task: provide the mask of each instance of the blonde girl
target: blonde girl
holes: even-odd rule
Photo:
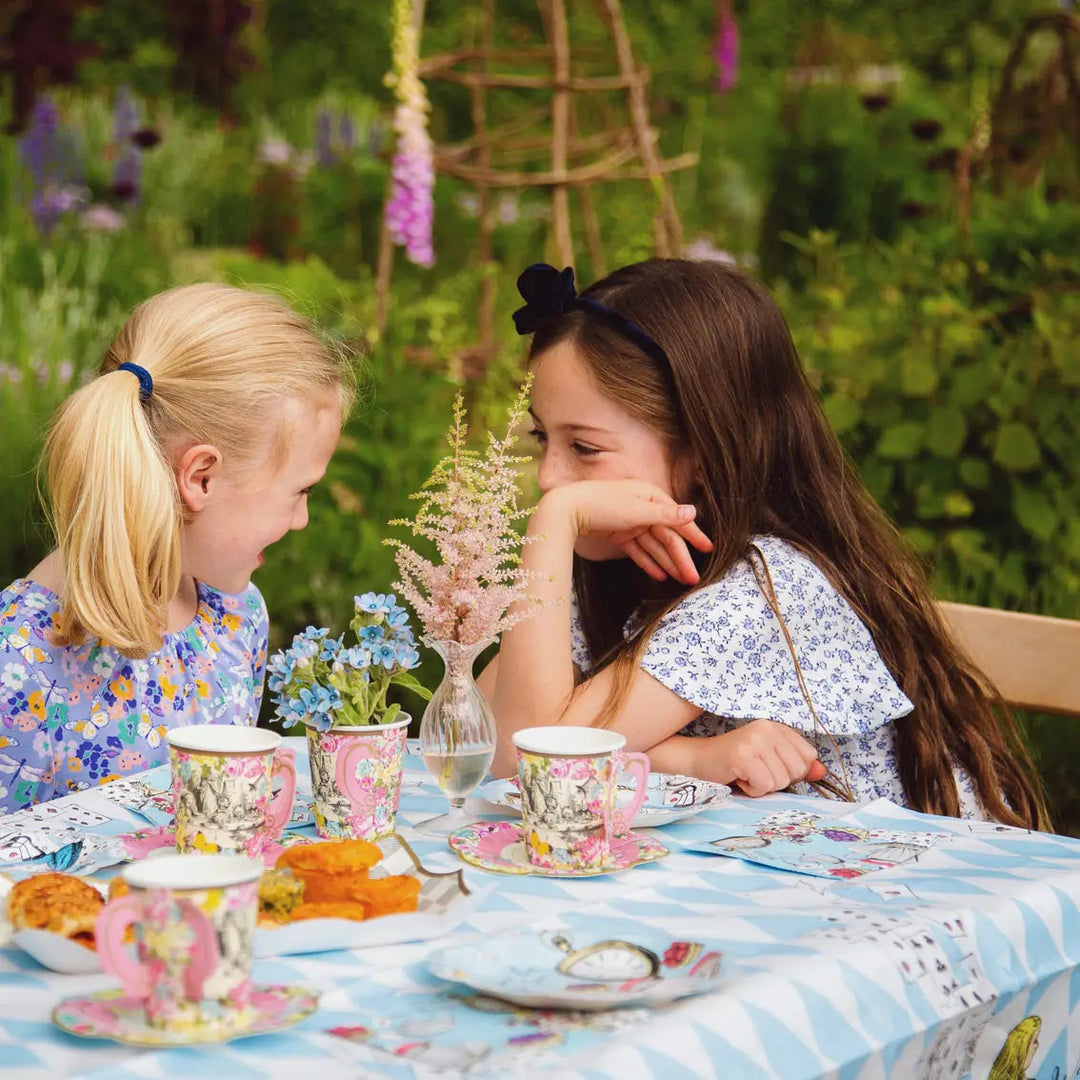
[[[261,698],[267,641],[267,615],[261,595],[249,579],[269,545],[307,524],[306,495],[325,472],[353,394],[352,368],[324,344],[304,319],[273,296],[217,284],[196,284],[160,293],[136,308],[106,353],[99,375],[65,400],[50,426],[41,464],[57,547],[43,561],[0,593],[0,812],[24,808],[164,761],[163,734],[173,726],[199,722],[255,723]]]

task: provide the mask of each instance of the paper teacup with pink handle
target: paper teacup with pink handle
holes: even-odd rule
[[[96,947],[104,970],[121,980],[127,996],[143,1005],[148,1026],[200,1040],[226,1034],[245,1023],[250,1002],[258,881],[263,868],[261,862],[239,855],[171,855],[148,859],[125,868],[122,874],[131,891],[103,907],[96,924]],[[134,930],[135,955],[125,946],[129,928]]]
[[[518,755],[518,771],[521,794],[523,835],[527,857],[533,866],[561,872],[594,871],[610,863],[612,842],[628,834],[631,821],[646,798],[650,763],[646,754],[625,752],[626,738],[616,732],[598,728],[559,725],[524,729],[512,736]],[[635,785],[629,801],[620,806],[615,803],[619,777],[624,771],[633,777]]]
[[[176,728],[165,735],[170,748],[177,851],[184,852],[260,854],[272,842],[279,839],[290,818],[295,795],[296,779],[294,750],[280,746],[283,738],[275,732],[249,726],[206,724]],[[283,786],[274,794],[273,781],[279,776]]]
[[[312,780],[313,806],[317,832],[322,838],[378,840],[394,831],[401,790],[403,759],[410,716],[399,712],[396,719],[387,724],[360,726],[335,726],[324,731],[310,725],[306,727]]]

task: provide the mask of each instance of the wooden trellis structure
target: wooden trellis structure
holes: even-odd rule
[[[990,166],[994,185],[999,189],[1007,175],[1025,186],[1035,182],[1049,159],[1064,140],[1071,141],[1074,155],[1080,148],[1080,16],[1063,11],[1030,17],[1013,46],[1003,68],[1001,82],[987,111],[977,118],[972,135],[959,150],[955,170],[960,228],[966,233],[971,219],[974,175],[984,163]],[[1020,79],[1020,70],[1036,33],[1051,33],[1057,36],[1060,48],[1044,62],[1035,76],[1027,81]]]
[[[1004,67],[1000,87],[991,110],[991,140],[988,148],[994,167],[1006,166],[1021,183],[1032,183],[1062,138],[1070,139],[1074,146],[1080,146],[1080,16],[1064,11],[1030,17],[1011,51]],[[1048,32],[1057,36],[1059,47],[1046,61],[1033,79],[1024,84],[1017,75],[1028,53],[1034,35]]]
[[[435,148],[436,173],[461,179],[476,190],[479,233],[476,258],[482,265],[492,260],[495,194],[501,190],[543,187],[550,191],[550,241],[560,267],[575,264],[573,195],[594,273],[604,275],[606,266],[592,188],[598,184],[638,179],[651,185],[656,195],[652,242],[656,255],[677,255],[682,243],[681,223],[667,179],[669,173],[696,165],[697,154],[688,153],[666,160],[659,153],[656,130],[650,124],[647,96],[649,71],[634,60],[620,0],[591,0],[607,47],[572,50],[566,0],[537,0],[546,43],[502,48],[495,47],[496,0],[477,0],[479,37],[455,51],[423,58],[419,69],[426,82],[448,82],[469,88],[472,132],[466,140]],[[479,317],[479,343],[472,358],[481,367],[494,348],[494,283],[489,275],[484,281]],[[494,127],[488,119],[499,91],[535,91],[541,100]],[[384,222],[377,277],[378,323],[384,325],[394,253]],[[588,97],[605,101],[614,93],[622,98],[619,107],[579,109],[579,102]],[[418,23],[422,20],[422,0],[417,1]]]

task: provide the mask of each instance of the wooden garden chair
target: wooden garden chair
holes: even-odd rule
[[[1005,701],[1015,707],[1080,717],[1080,621],[999,610],[949,602],[940,602],[940,609],[955,639],[993,683]]]

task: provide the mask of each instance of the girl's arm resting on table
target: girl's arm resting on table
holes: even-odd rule
[[[639,670],[634,674],[628,694],[611,728],[626,737],[628,751],[645,751],[684,726],[701,713],[700,709],[678,696],[646,672]],[[547,716],[536,719],[536,724],[563,724],[575,726],[594,726],[604,707],[611,689],[613,674],[609,667],[582,683],[568,694],[569,702]],[[511,737],[514,731],[504,733],[500,724],[499,746],[492,767],[493,775],[501,776],[511,774],[516,767],[516,756]],[[481,690],[487,694],[498,684],[502,657],[501,652],[477,680]],[[495,667],[497,673],[488,675]],[[527,725],[518,725],[515,731]],[[571,674],[575,670],[570,662]]]
[[[770,720],[753,720],[725,734],[708,737],[688,737],[675,734],[702,713],[700,708],[678,696],[648,673],[639,669],[634,675],[625,702],[611,728],[626,737],[629,751],[647,751],[654,771],[683,774],[730,785],[736,784],[748,795],[757,796],[780,790],[803,779],[820,779],[825,773],[814,746],[792,727]],[[578,686],[559,722],[592,727],[606,702],[611,686],[612,672],[607,668]],[[507,775],[515,771],[514,749],[510,739],[502,739],[492,770],[494,775]],[[482,691],[489,695],[497,680],[498,655],[477,680]]]
[[[745,794],[756,797],[786,788],[792,783],[804,780],[821,780],[827,771],[818,759],[816,749],[797,731],[779,722],[760,718],[723,734],[706,737],[672,735],[648,750],[653,771],[687,775],[728,785],[736,784]]]

